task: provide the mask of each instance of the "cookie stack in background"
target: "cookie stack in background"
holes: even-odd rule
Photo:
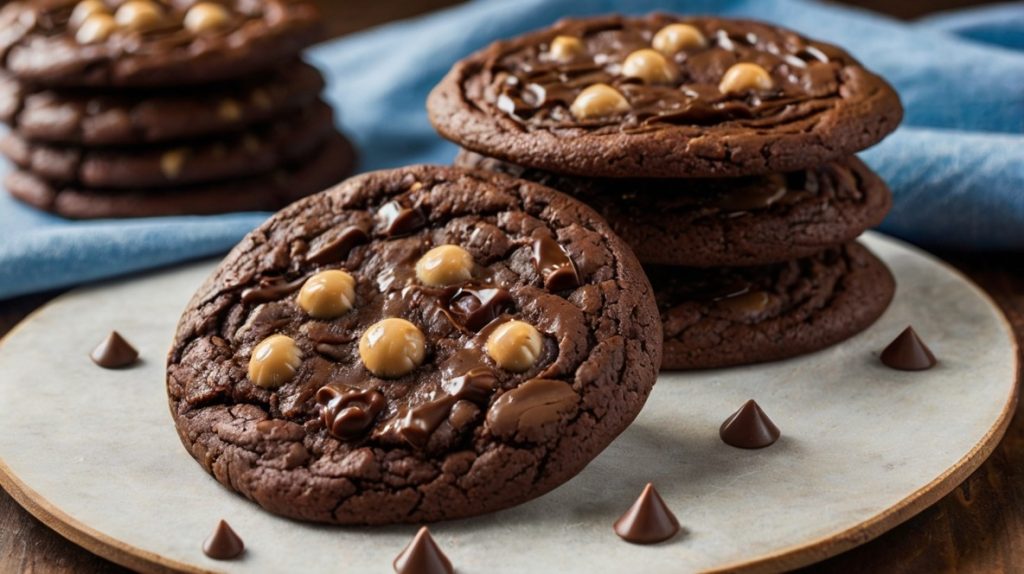
[[[464,147],[455,164],[501,172],[540,182],[575,196],[598,210],[633,249],[644,265],[658,298],[665,334],[663,369],[687,369],[720,367],[780,359],[818,350],[854,335],[872,324],[890,303],[896,284],[884,264],[854,240],[861,232],[881,222],[892,203],[889,189],[853,153],[877,142],[898,126],[903,111],[892,87],[839,48],[758,22],[654,15],[636,18],[612,16],[559,22],[554,27],[495,44],[460,61],[432,93],[428,105],[432,122],[442,135]]]
[[[318,10],[308,2],[289,0],[158,1],[154,0],[83,0],[79,1],[13,2],[0,9],[0,119],[11,127],[0,141],[0,151],[15,165],[3,182],[9,193],[26,204],[70,218],[133,217],[277,209],[298,198],[320,191],[350,174],[356,155],[350,143],[335,129],[332,109],[318,97],[325,84],[318,70],[300,60],[300,51],[321,37]]]

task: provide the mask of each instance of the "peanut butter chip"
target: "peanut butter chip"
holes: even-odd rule
[[[119,27],[135,31],[148,31],[160,25],[163,20],[163,11],[155,4],[147,0],[130,0],[120,6],[115,13],[115,20]]]
[[[522,321],[514,320],[502,324],[495,329],[487,339],[485,347],[488,354],[502,369],[513,372],[523,372],[529,369],[535,364],[541,353],[543,340],[542,336],[536,328],[530,324]]]
[[[660,52],[650,49],[641,49],[630,54],[623,63],[622,76],[637,78],[641,80],[646,84],[661,84],[673,82],[676,77],[675,69]]]
[[[184,27],[195,34],[216,30],[225,26],[230,20],[230,14],[227,9],[218,4],[210,2],[199,2],[193,6],[186,12],[183,23]]]
[[[621,93],[605,83],[599,83],[590,86],[583,90],[576,98],[570,108],[572,115],[579,119],[585,119],[610,116],[627,112],[630,108],[630,104]]]
[[[100,0],[83,0],[74,7],[69,20],[69,24],[74,28],[78,28],[90,17],[97,14],[109,14],[106,5]]]
[[[76,41],[80,44],[91,44],[106,41],[117,27],[113,17],[104,13],[96,13],[86,18],[78,29],[75,36]]]
[[[708,41],[699,30],[693,26],[685,24],[670,24],[657,32],[652,41],[653,48],[669,57],[683,50],[705,47]]]
[[[168,151],[163,154],[160,161],[161,171],[166,178],[171,179],[176,179],[180,174],[182,170],[189,151],[185,148],[179,148]]]
[[[733,65],[725,72],[719,85],[719,91],[723,93],[740,93],[752,90],[768,90],[772,88],[773,82],[769,73],[763,68],[757,64],[741,62]]]
[[[438,287],[460,284],[471,279],[474,262],[472,256],[464,249],[455,245],[441,245],[431,249],[417,261],[415,268],[417,278],[424,284],[429,286]]]
[[[572,36],[559,35],[552,40],[548,52],[553,61],[564,62],[570,61],[584,52],[584,46],[580,39]]]
[[[374,324],[363,333],[359,343],[359,354],[366,368],[376,376],[384,378],[396,378],[411,372],[424,361],[426,342],[423,334],[418,327],[408,321],[397,318],[388,318]]]
[[[343,315],[353,307],[355,299],[355,279],[347,272],[340,270],[327,270],[316,274],[306,280],[297,296],[297,304],[313,318],[322,319],[329,319]]]
[[[266,338],[255,347],[250,358],[248,372],[250,380],[256,385],[263,388],[277,388],[292,378],[301,363],[302,355],[294,340],[287,336],[278,334]]]
[[[229,121],[236,121],[240,119],[242,114],[241,108],[238,102],[229,98],[221,100],[221,101],[218,107],[218,115],[223,119]]]

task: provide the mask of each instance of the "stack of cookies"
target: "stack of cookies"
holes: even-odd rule
[[[335,130],[332,109],[318,98],[324,83],[319,71],[300,60],[300,51],[321,37],[318,12],[310,3],[296,0],[55,0],[13,2],[0,9],[0,119],[12,128],[0,141],[0,149],[16,167],[4,179],[9,194],[26,203],[69,218],[132,217],[276,209],[298,198],[319,191],[345,177],[354,167],[355,153],[349,142]]]
[[[899,124],[903,110],[893,89],[843,50],[778,27],[755,22],[656,14],[645,17],[604,17],[562,21],[550,28],[495,44],[458,62],[428,99],[431,120],[440,133],[463,147],[456,165],[507,173],[542,183],[575,196],[599,211],[642,261],[658,298],[665,339],[662,369],[712,368],[779,359],[821,349],[865,329],[885,310],[896,286],[884,264],[854,240],[862,231],[881,222],[892,202],[886,184],[852,154],[879,141]]]

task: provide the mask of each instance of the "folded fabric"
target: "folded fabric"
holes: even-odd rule
[[[309,56],[329,77],[328,99],[337,107],[343,128],[360,145],[364,170],[424,162],[448,163],[456,148],[438,137],[427,121],[424,104],[427,93],[456,60],[496,39],[547,25],[560,17],[615,12],[644,13],[656,10],[747,17],[774,22],[843,46],[897,87],[907,111],[902,128],[863,156],[891,185],[896,197],[894,210],[881,229],[924,246],[1024,250],[1024,52],[1016,51],[1024,42],[1024,4],[1016,4],[940,16],[917,23],[903,23],[866,12],[803,0],[479,0],[443,12],[350,36],[318,47]],[[2,195],[0,205],[0,297],[75,284],[224,252],[267,215],[259,214],[72,222],[34,211]]]

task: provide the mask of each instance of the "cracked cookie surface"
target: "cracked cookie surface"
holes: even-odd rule
[[[346,524],[378,524],[451,519],[498,510],[536,497],[574,476],[636,417],[653,385],[661,356],[661,328],[651,287],[632,253],[593,211],[562,193],[501,175],[439,167],[421,166],[367,174],[289,206],[243,240],[194,296],[180,322],[169,359],[167,381],[170,405],[182,442],[197,461],[219,481],[271,511],[297,519]]]
[[[801,259],[761,267],[696,269],[690,268],[647,266],[646,271],[654,287],[664,327],[665,342],[662,368],[669,370],[716,368],[778,360],[816,351],[851,337],[870,326],[887,308],[895,292],[895,280],[882,262],[862,245],[854,242]]]
[[[645,265],[673,265],[699,267],[764,265],[812,255],[826,248],[851,241],[867,229],[879,225],[891,206],[891,194],[883,181],[858,159],[853,156],[797,172],[740,178],[692,179],[582,178],[527,168],[464,150],[455,159],[455,165],[504,173],[533,181],[573,195],[599,212]]]
[[[840,158],[876,143],[899,124],[903,112],[894,89],[838,47],[803,37],[792,31],[759,22],[653,14],[645,17],[609,16],[564,20],[549,28],[495,43],[457,63],[432,93],[427,104],[433,125],[447,138],[468,149],[520,165],[568,174],[605,177],[728,177],[797,170]]]

